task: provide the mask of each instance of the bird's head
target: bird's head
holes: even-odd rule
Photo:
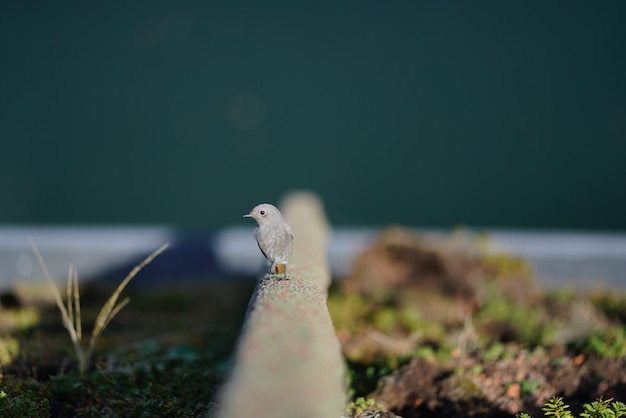
[[[256,220],[259,225],[270,221],[277,218],[283,218],[279,210],[274,206],[270,204],[264,203],[266,204],[260,204],[254,207],[250,213],[243,216],[243,217],[248,218],[252,218]]]

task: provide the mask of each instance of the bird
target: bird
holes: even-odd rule
[[[277,273],[286,275],[286,266],[293,251],[293,235],[290,227],[284,219],[278,208],[271,204],[264,203],[256,206],[247,214],[242,217],[247,218],[252,218],[257,221],[258,226],[254,232],[254,236],[257,242],[259,248],[267,260],[271,262],[270,273]]]

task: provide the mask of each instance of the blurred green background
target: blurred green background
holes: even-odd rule
[[[343,225],[379,225],[391,222],[427,226],[475,225],[625,230],[626,218],[626,2],[479,2],[363,1],[353,2],[153,1],[140,0],[124,2],[0,2],[0,223],[167,223],[190,229],[206,229],[241,222],[241,216],[260,201],[276,201],[290,188],[311,188],[322,194],[332,221]]]

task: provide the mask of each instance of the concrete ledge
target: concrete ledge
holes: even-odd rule
[[[345,390],[345,368],[340,348],[326,304],[327,288],[331,279],[325,255],[328,227],[319,201],[311,195],[299,193],[291,196],[285,201],[281,208],[294,233],[294,254],[287,270],[287,279],[276,275],[266,275],[259,282],[250,303],[247,316],[238,347],[233,370],[221,393],[219,418],[258,417],[287,418],[339,418],[342,414],[346,399]]]

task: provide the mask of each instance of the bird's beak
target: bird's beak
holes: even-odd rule
[[[242,216],[245,218],[250,218],[253,216],[249,214],[247,214]]]

